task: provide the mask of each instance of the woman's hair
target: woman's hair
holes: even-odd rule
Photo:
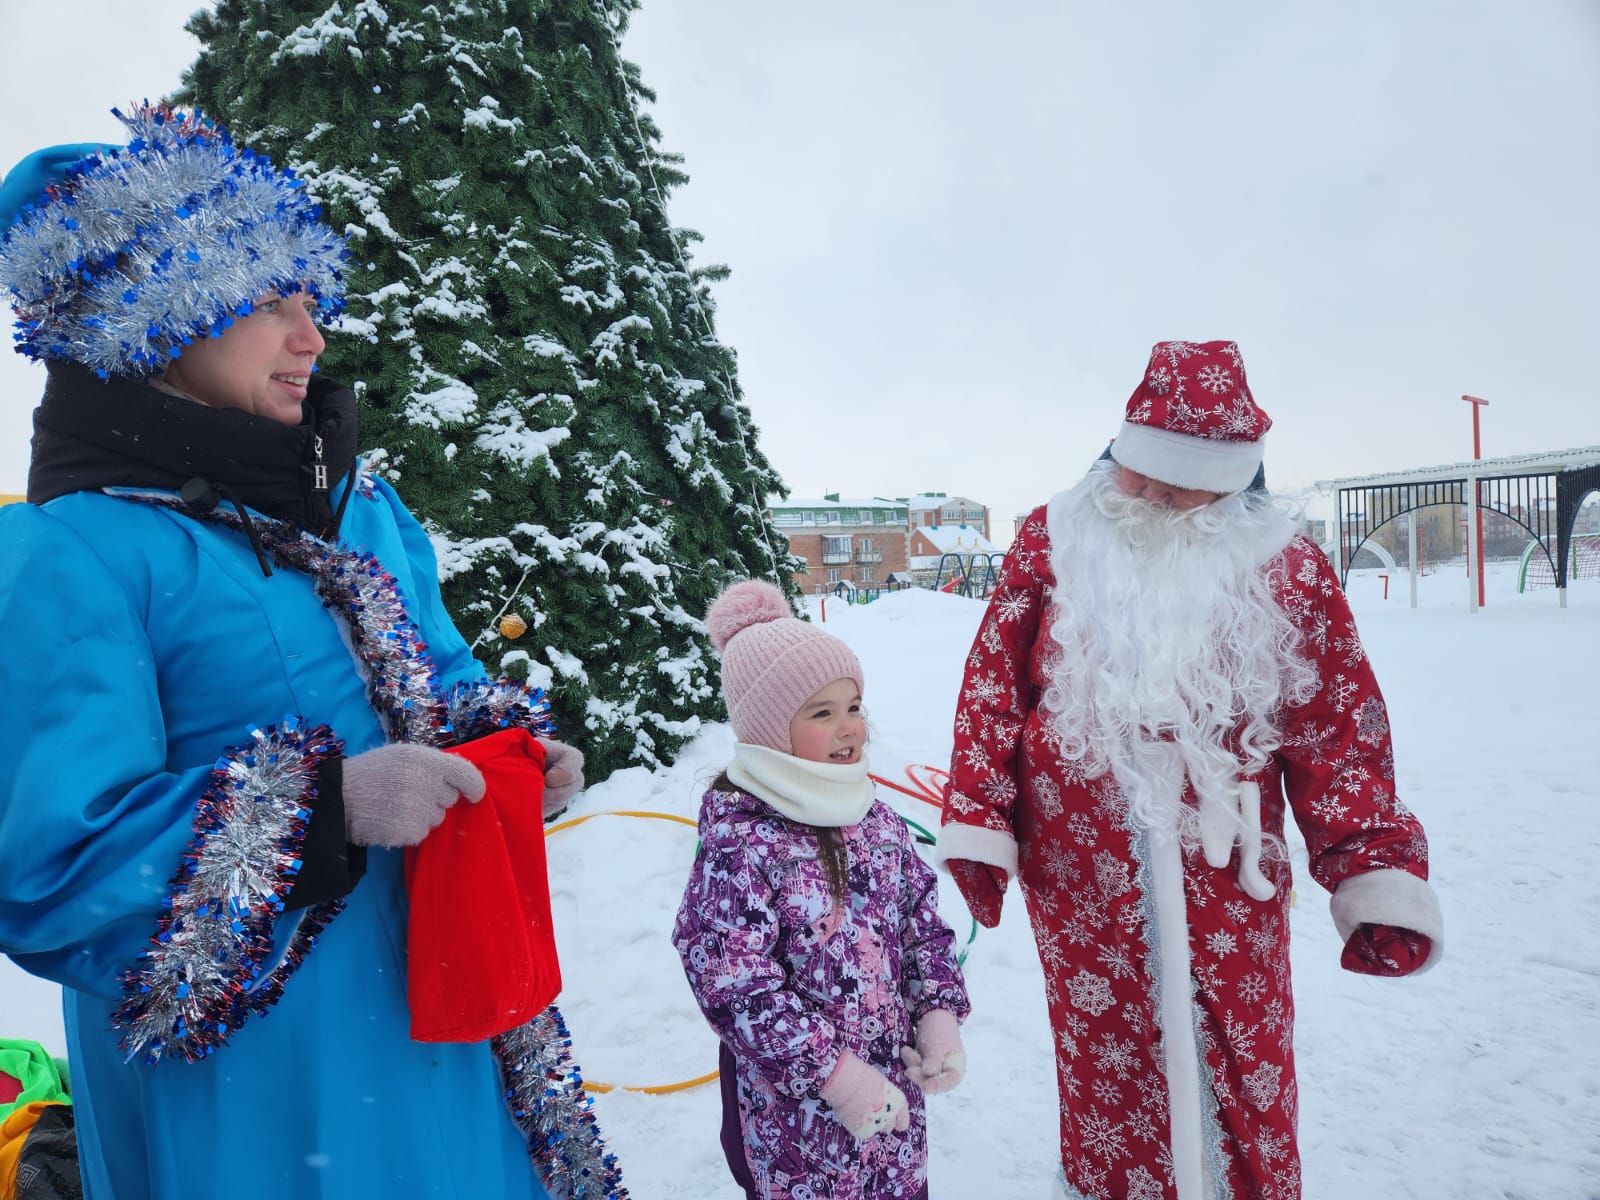
[[[843,906],[847,903],[849,888],[848,876],[849,860],[848,849],[836,828],[824,826],[813,827],[818,837],[820,856],[828,881],[830,897],[836,905]],[[709,785],[712,790],[728,792],[743,790],[732,781],[724,769]]]

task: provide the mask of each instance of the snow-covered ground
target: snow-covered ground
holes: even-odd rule
[[[1305,1189],[1311,1200],[1364,1200],[1374,1196],[1453,1200],[1595,1200],[1600,1197],[1600,743],[1596,736],[1600,663],[1600,584],[1579,584],[1563,612],[1549,591],[1517,596],[1514,565],[1491,568],[1488,608],[1471,614],[1460,567],[1421,579],[1421,608],[1407,608],[1405,576],[1392,577],[1386,602],[1376,572],[1354,574],[1348,590],[1393,715],[1400,793],[1426,824],[1449,934],[1444,964],[1419,980],[1380,981],[1341,972],[1325,894],[1305,876],[1301,849],[1293,923]],[[699,1076],[715,1067],[716,1044],[694,1006],[668,935],[696,838],[689,826],[650,818],[603,816],[552,835],[552,882],[566,986],[561,1002],[590,1080],[653,1086]],[[958,1091],[930,1102],[933,1196],[1022,1198],[1047,1196],[1057,1145],[1056,1099],[1039,969],[1020,898],[1013,889],[1001,927],[976,937],[966,968],[976,1011],[966,1029],[971,1071]],[[918,590],[856,608],[829,601],[825,625],[854,646],[865,664],[876,774],[901,782],[906,764],[947,765],[954,695],[982,604]],[[715,1085],[659,1096],[616,1091],[597,1098],[597,1111],[636,1200],[737,1200],[718,1149],[719,1097]],[[703,785],[730,758],[731,734],[722,726],[707,731],[670,771],[626,770],[586,793],[573,814],[640,809],[694,817]],[[64,1047],[55,990],[0,960],[0,1032]],[[944,888],[942,910],[964,940],[972,926],[953,887]],[[933,827],[932,807],[886,790],[885,797],[909,818]]]

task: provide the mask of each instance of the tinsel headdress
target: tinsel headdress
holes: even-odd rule
[[[105,375],[145,376],[160,370],[196,339],[218,335],[264,293],[307,290],[330,317],[342,309],[344,241],[321,221],[321,209],[306,196],[301,180],[247,148],[236,147],[226,130],[200,114],[145,102],[128,114],[111,110],[132,134],[126,148],[104,147],[43,177],[40,189],[12,213],[1,212],[0,285],[15,298],[17,350],[30,358],[72,360]],[[26,159],[17,172],[41,168]]]

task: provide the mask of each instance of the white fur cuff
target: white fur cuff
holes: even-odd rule
[[[1012,876],[1017,875],[1018,853],[1016,841],[1011,834],[978,826],[955,823],[944,825],[941,829],[935,850],[935,861],[942,866],[952,859],[964,859],[1002,868]]]
[[[1442,913],[1435,893],[1427,882],[1408,872],[1385,867],[1345,879],[1335,890],[1331,902],[1331,913],[1342,942],[1347,941],[1359,926],[1366,923],[1391,925],[1428,936],[1433,944],[1430,954],[1418,973],[1430,969],[1442,958],[1444,942]]]

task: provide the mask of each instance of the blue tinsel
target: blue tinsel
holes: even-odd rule
[[[342,263],[349,256],[343,240],[321,221],[300,180],[249,150],[236,148],[227,132],[199,114],[144,103],[128,114],[112,110],[132,134],[127,147],[84,157],[22,209],[0,239],[0,286],[16,298],[15,342],[31,358],[76,361],[102,374],[144,376],[159,370],[196,339],[217,335],[259,295],[307,290],[330,317],[343,307]]]

